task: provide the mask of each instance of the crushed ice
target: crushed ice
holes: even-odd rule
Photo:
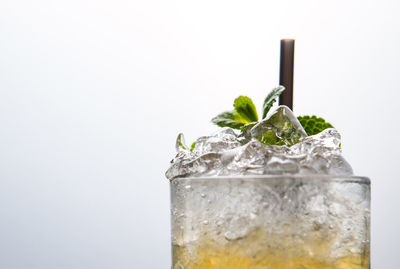
[[[266,175],[289,174],[319,174],[342,175],[353,175],[351,167],[341,154],[341,137],[337,130],[332,128],[327,129],[316,135],[308,136],[290,109],[281,105],[271,116],[256,125],[245,133],[240,135],[230,128],[223,128],[213,135],[198,138],[193,151],[180,147],[177,140],[177,154],[166,173],[166,177],[171,180],[180,177],[187,177],[241,175]],[[280,145],[268,145],[261,143],[265,139],[279,139]],[[178,138],[183,140],[181,133]]]

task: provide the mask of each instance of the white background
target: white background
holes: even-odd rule
[[[294,110],[296,114],[315,114],[326,118],[342,133],[344,155],[353,166],[356,174],[369,176],[372,181],[372,269],[396,269],[400,267],[399,244],[400,239],[399,146],[400,22],[398,1],[351,1],[347,0],[325,1],[168,1],[146,0],[89,1],[1,0],[0,8],[0,269],[85,269],[170,268],[169,223],[169,185],[163,174],[174,154],[175,139],[178,132],[184,132],[189,142],[216,129],[209,121],[214,115],[230,108],[234,98],[241,94],[250,96],[259,108],[268,91],[278,84],[279,40],[288,36],[296,39]]]

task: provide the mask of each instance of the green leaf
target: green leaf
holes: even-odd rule
[[[245,96],[240,96],[234,100],[234,107],[237,114],[246,121],[246,123],[254,122],[258,121],[258,116],[256,108],[253,102],[249,97]]]
[[[309,116],[305,115],[307,116],[299,116],[297,117],[299,121],[302,125],[304,129],[309,136],[317,134],[324,130],[328,128],[333,128],[333,126],[322,118],[318,117],[314,115],[313,116]]]
[[[265,132],[262,136],[256,138],[258,139],[258,140],[264,144],[269,145],[283,145],[284,143],[277,137],[275,133],[272,130],[270,131]]]
[[[182,133],[180,133],[177,138],[177,146],[178,146],[183,149],[186,150],[187,150],[187,147],[185,145],[184,138]]]
[[[192,143],[190,149],[190,151],[193,151],[196,144],[196,141]]]
[[[263,114],[262,118],[265,119],[269,111],[273,105],[276,100],[285,89],[283,86],[279,86],[275,88],[271,90],[271,91],[267,96],[264,101],[263,106]]]
[[[221,127],[229,127],[235,129],[239,129],[243,126],[245,125],[246,121],[239,116],[235,111],[228,111],[220,114],[213,118],[212,121],[215,124]]]

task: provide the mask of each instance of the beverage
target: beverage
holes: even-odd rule
[[[352,168],[341,155],[340,134],[321,118],[313,117],[296,118],[290,109],[284,106],[278,107],[270,116],[265,117],[271,105],[264,105],[268,110],[263,112],[264,119],[259,122],[251,100],[247,97],[235,102],[236,112],[224,112],[213,122],[226,127],[213,135],[200,137],[190,148],[186,146],[182,135],[178,136],[176,146],[178,152],[166,174],[171,181],[171,213],[172,227],[173,269],[265,269],[331,269],[370,269],[370,248],[370,182],[368,178],[354,176]],[[280,89],[274,89],[278,96]],[[240,118],[241,112],[246,113]]]
[[[243,177],[205,178],[187,178],[174,180],[171,186],[172,208],[173,268],[203,269],[236,268],[244,269],[269,268],[278,269],[283,268],[326,269],[330,268],[353,269],[369,269],[369,182],[368,178],[328,176],[241,176]]]

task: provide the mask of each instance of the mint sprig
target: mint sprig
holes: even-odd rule
[[[211,121],[215,124],[221,127],[229,127],[235,129],[243,129],[247,125],[246,130],[249,129],[249,126],[253,127],[258,121],[258,116],[256,107],[250,97],[244,96],[240,96],[236,98],[233,105],[235,110],[231,111],[227,111],[220,114],[213,118]],[[262,114],[264,119],[278,97],[283,92],[285,88],[283,86],[279,86],[271,90],[271,91],[267,96],[264,101]],[[247,124],[253,123],[255,123],[251,125]]]
[[[258,124],[258,117],[257,110],[252,100],[246,96],[240,96],[234,100],[234,110],[221,113],[212,119],[213,123],[221,127],[228,127],[240,130],[241,132],[240,137],[248,139],[252,136],[250,133],[253,127]],[[328,128],[333,128],[333,126],[322,118],[314,116],[299,116],[298,119],[301,124],[308,135],[314,135]],[[269,112],[276,100],[282,93],[286,89],[282,86],[278,86],[271,90],[264,100],[262,112],[262,120],[266,119]],[[283,140],[286,138],[279,135],[278,136],[272,131],[267,131],[257,138],[263,143],[269,145],[279,145],[288,144]],[[195,147],[192,145],[191,150]]]
[[[328,128],[333,128],[333,126],[322,118],[315,116],[316,115],[311,116],[305,115],[307,116],[298,116],[297,118],[302,125],[304,129],[309,136],[317,134]]]
[[[267,96],[264,101],[263,106],[263,110],[262,119],[266,118],[267,115],[269,111],[273,105],[276,100],[285,89],[285,87],[281,86],[279,86],[275,88],[271,90],[271,91]]]
[[[235,129],[240,129],[244,126],[249,123],[258,121],[258,116],[256,108],[253,102],[249,97],[245,96],[240,96],[234,100],[234,109],[236,110],[231,111],[227,111],[220,114],[213,118],[212,121],[215,124],[221,127],[229,127]]]

